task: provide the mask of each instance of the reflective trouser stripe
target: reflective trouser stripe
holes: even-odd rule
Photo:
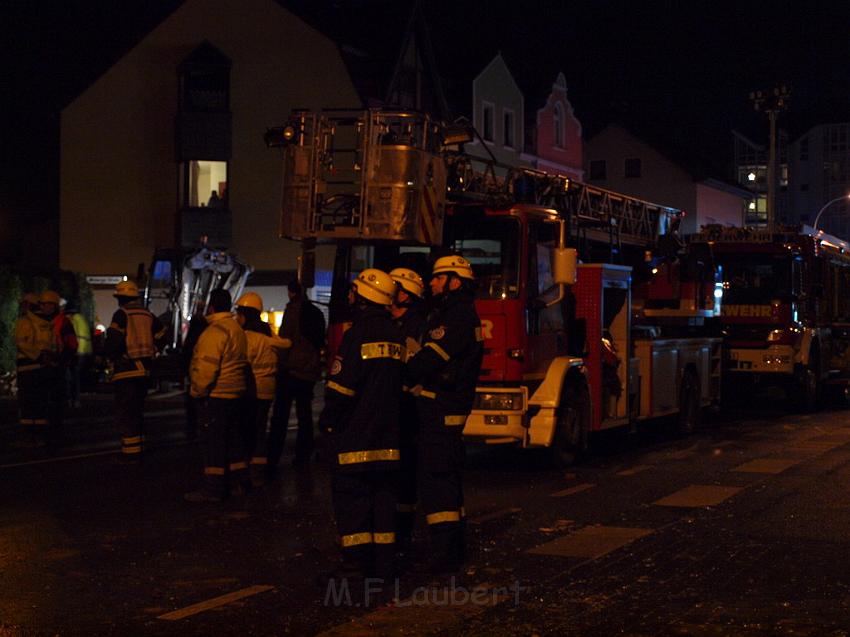
[[[395,541],[395,532],[381,533],[377,533],[377,532],[373,534],[373,539],[375,544],[393,544]]]
[[[238,462],[232,463],[228,466],[230,470],[233,471],[243,470],[247,468],[247,466],[246,462],[242,461]]]
[[[48,423],[47,419],[38,418],[36,419],[20,419],[20,424],[30,426],[47,425]]]
[[[252,457],[250,461],[251,466],[252,465],[266,465],[267,463],[267,457]]]
[[[130,437],[122,437],[122,445],[133,445],[140,444],[143,440],[142,436],[134,436]]]
[[[436,399],[436,393],[431,391],[426,390],[422,390],[419,394],[419,396],[431,399]]]
[[[459,522],[461,517],[460,511],[456,510],[454,511],[444,511],[426,515],[426,520],[429,525],[451,522]]]
[[[448,416],[445,416],[444,421],[445,426],[452,426],[463,425],[466,423],[467,417],[466,415],[452,415]]]
[[[373,541],[373,533],[368,532],[345,535],[341,537],[341,542],[343,547],[350,547],[374,542]]]
[[[141,446],[123,446],[121,450],[123,454],[133,455],[131,454],[139,454],[143,451]]]
[[[206,475],[221,476],[225,475],[225,468],[221,467],[204,467],[204,474]]]

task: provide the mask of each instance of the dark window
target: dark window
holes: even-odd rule
[[[490,104],[483,104],[483,121],[482,125],[483,129],[482,133],[484,141],[494,142],[494,107]]]
[[[515,148],[515,136],[514,134],[515,120],[513,111],[505,110],[503,118],[503,143],[504,147]]]
[[[626,158],[624,162],[624,176],[627,178],[637,178],[641,177],[641,158]]]
[[[590,160],[590,180],[603,180],[607,179],[607,165],[606,160]]]
[[[801,184],[799,188],[801,192],[802,191],[808,191],[809,189],[809,184]]]

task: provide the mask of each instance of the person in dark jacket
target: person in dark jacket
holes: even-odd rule
[[[353,283],[349,299],[354,309],[353,324],[345,333],[325,386],[325,406],[319,419],[320,427],[327,437],[328,450],[332,455],[332,500],[342,548],[343,562],[342,576],[389,578],[394,575],[396,478],[400,457],[398,427],[399,407],[405,351],[400,332],[387,311],[395,294],[395,284],[386,272],[366,268]]]
[[[154,356],[163,345],[167,335],[166,329],[158,319],[141,305],[138,287],[133,281],[121,281],[116,287],[114,296],[120,307],[113,315],[104,347],[104,353],[113,365],[112,381],[114,386],[115,396],[116,423],[122,431],[122,461],[133,462],[140,460],[144,447],[144,433],[143,410],[148,388],[148,379]]]
[[[292,346],[280,354],[278,369],[275,400],[268,441],[267,473],[270,478],[274,476],[284,445],[292,403],[295,402],[298,429],[296,441],[294,463],[309,462],[314,446],[314,427],[312,409],[313,394],[315,383],[321,379],[321,353],[325,343],[325,325],[324,314],[308,299],[299,281],[291,281],[288,285],[289,300],[278,333],[279,337],[291,341]]]
[[[431,560],[429,571],[436,573],[448,573],[458,570],[465,559],[465,533],[462,480],[462,467],[464,455],[462,431],[473,404],[476,384],[483,356],[483,341],[480,321],[474,305],[474,280],[471,264],[461,256],[444,256],[435,262],[430,282],[430,287],[436,308],[430,317],[421,350],[407,362],[405,383],[417,397],[420,430],[419,437],[419,468],[420,500],[425,513],[431,539]]]
[[[400,446],[401,456],[396,523],[396,541],[401,553],[407,552],[414,525],[417,500],[417,451],[416,440],[418,433],[418,417],[415,397],[408,392],[403,392],[401,398]],[[401,331],[409,357],[421,348],[421,340],[427,325],[427,310],[424,300],[424,282],[417,272],[406,268],[396,268],[389,273],[398,288],[395,300],[390,308],[391,316]]]

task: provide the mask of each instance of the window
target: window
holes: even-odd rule
[[[641,177],[641,158],[626,158],[624,161],[624,176],[627,178],[637,178]]]
[[[508,148],[515,148],[515,121],[514,112],[511,110],[505,109],[503,113],[503,145]]]
[[[181,174],[180,185],[180,203],[182,208],[227,208],[228,191],[227,168],[227,162],[221,161],[192,160],[180,163]]]
[[[562,103],[556,103],[553,115],[553,143],[556,148],[564,148],[564,115]]]
[[[590,160],[590,180],[603,180],[607,179],[607,165],[606,160]]]
[[[489,103],[484,103],[483,108],[482,135],[484,140],[490,142],[494,141],[494,105]]]

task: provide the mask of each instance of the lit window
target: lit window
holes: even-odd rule
[[[515,148],[515,129],[515,119],[513,111],[505,109],[503,113],[503,146],[510,148]]]
[[[483,106],[483,110],[482,135],[484,140],[490,142],[494,141],[494,106],[486,102]]]
[[[219,161],[194,160],[180,163],[181,172],[180,179],[181,190],[180,195],[181,206],[185,208],[227,208],[228,189],[227,162]]]

